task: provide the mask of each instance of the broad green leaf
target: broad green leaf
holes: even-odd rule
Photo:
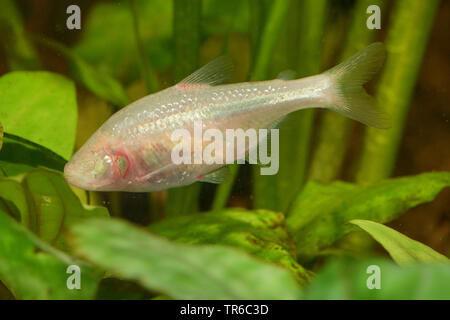
[[[76,93],[74,83],[63,76],[52,73],[39,71],[34,72],[16,71],[0,77],[0,116],[5,132],[13,134],[41,145],[53,151],[66,159],[72,155],[75,141],[77,117]]]
[[[310,273],[297,263],[295,259],[295,248],[285,229],[285,222],[283,214],[265,210],[258,210],[250,211],[242,209],[229,209],[224,211],[172,218],[149,226],[149,230],[174,241],[192,244],[217,244],[240,248],[264,260],[278,264],[290,270],[302,285],[310,278]]]
[[[392,258],[400,265],[409,264],[413,262],[432,263],[449,263],[450,261],[447,257],[435,251],[429,247],[417,241],[413,240],[398,232],[386,226],[372,221],[364,220],[351,220],[350,223],[355,224],[367,232],[388,251]]]
[[[74,47],[74,52],[90,64],[101,71],[121,79],[127,83],[139,77],[137,51],[133,30],[133,21],[129,1],[120,1],[116,3],[96,3],[88,14],[84,23],[82,40]],[[144,49],[152,66],[156,69],[167,68],[172,62],[172,51],[170,41],[172,34],[172,1],[162,0],[136,0],[136,3],[140,27],[140,34],[144,45]]]
[[[450,269],[447,265],[439,264],[414,264],[406,266],[399,266],[388,260],[378,258],[359,261],[348,259],[341,259],[330,262],[320,271],[307,289],[304,296],[305,299],[314,299],[340,300],[344,299],[365,300],[415,300],[450,299]],[[369,289],[367,284],[376,285],[375,279],[379,273],[380,289]]]
[[[18,299],[91,299],[94,297],[99,279],[99,275],[93,272],[92,268],[49,246],[40,240],[34,235],[4,213],[0,211],[0,280],[13,294]],[[69,265],[76,265],[80,267],[81,273],[81,288],[70,290],[67,286],[67,279],[71,274],[66,273]]]
[[[35,49],[33,48],[32,44],[27,38],[25,32],[24,23],[19,11],[15,5],[15,1],[11,0],[2,0],[0,14],[0,44],[6,55],[8,66],[10,70],[38,69],[40,65],[39,59]]]
[[[102,207],[96,207],[84,206],[70,188],[64,178],[60,173],[44,169],[34,169],[21,176],[6,178],[0,178],[0,208],[4,207],[3,211],[14,217],[23,225],[32,231],[43,240],[63,250],[67,249],[65,241],[62,235],[66,228],[76,222],[86,218],[97,217],[108,217],[108,211]]]
[[[100,71],[91,66],[76,53],[62,44],[50,39],[38,39],[38,41],[61,54],[70,62],[70,70],[71,74],[75,80],[100,97],[113,104],[122,107],[128,104],[129,100],[123,87],[116,79],[105,72]]]
[[[353,219],[366,219],[383,223],[391,221],[411,208],[423,203],[432,201],[441,190],[450,185],[450,172],[438,172],[434,173],[427,173],[414,176],[385,180],[366,187],[342,182],[335,182],[325,186],[315,182],[309,182],[295,200],[288,214],[286,222],[288,229],[296,244],[299,258],[306,260],[318,254],[348,233],[354,231],[356,227],[345,223]]]
[[[90,219],[71,227],[68,240],[73,247],[74,252],[96,265],[125,279],[135,280],[148,289],[166,294],[175,299],[295,299],[299,297],[299,287],[290,273],[282,268],[263,262],[235,249],[219,246],[196,246],[173,243],[129,224],[116,219]]]

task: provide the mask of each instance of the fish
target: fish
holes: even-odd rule
[[[382,67],[385,57],[384,45],[378,42],[370,45],[340,64],[322,73],[304,78],[291,80],[279,79],[265,81],[224,84],[229,78],[232,72],[232,65],[227,58],[219,58],[205,65],[177,84],[139,99],[115,113],[102,125],[72,157],[65,166],[64,173],[67,180],[71,185],[82,189],[96,191],[150,192],[188,185],[198,181],[221,183],[224,178],[224,164],[211,163],[176,164],[172,161],[171,152],[178,142],[171,139],[174,130],[183,129],[193,133],[195,122],[201,121],[203,129],[213,128],[223,132],[228,129],[262,129],[273,128],[289,113],[304,109],[319,108],[331,110],[369,126],[387,130],[390,126],[389,116],[378,107],[375,99],[366,92],[363,85],[371,79]],[[251,145],[249,150],[257,146]]]

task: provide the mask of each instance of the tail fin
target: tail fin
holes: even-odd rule
[[[334,103],[330,108],[335,111],[367,125],[383,129],[390,128],[390,123],[389,116],[377,107],[375,99],[364,90],[363,85],[373,77],[379,70],[383,64],[385,57],[385,52],[384,45],[378,42],[370,45],[344,62],[325,72],[326,75],[330,76],[334,84],[335,97],[334,98]]]

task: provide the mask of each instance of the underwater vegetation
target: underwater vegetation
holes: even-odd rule
[[[81,11],[80,28],[69,29],[70,1],[45,2],[1,0],[0,30],[0,299],[450,299],[450,247],[449,198],[450,176],[448,84],[448,55],[442,58],[435,45],[448,42],[448,31],[440,27],[450,14],[449,2],[434,0],[365,0],[343,1],[319,0],[172,0],[74,1]],[[176,84],[204,64],[223,54],[235,63],[232,82],[271,80],[286,69],[298,79],[320,73],[352,56],[374,42],[383,42],[387,53],[384,67],[366,88],[377,100],[378,107],[391,116],[391,129],[369,128],[332,111],[308,109],[289,114],[279,125],[279,172],[275,175],[260,175],[260,165],[229,164],[229,176],[222,184],[198,183],[162,191],[133,193],[84,191],[68,184],[62,170],[71,157],[111,115],[136,100]],[[375,5],[380,9],[381,28],[369,29],[366,22],[372,13],[366,8]],[[418,162],[437,157],[439,165],[414,166],[413,159]],[[423,66],[428,51],[438,67]],[[426,82],[431,92],[416,93]],[[439,128],[438,134],[426,135],[427,128]],[[442,112],[431,108],[432,104],[444,105]],[[424,99],[433,96],[440,101]]]

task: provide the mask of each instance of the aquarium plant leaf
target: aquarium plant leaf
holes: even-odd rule
[[[332,181],[338,177],[341,171],[349,140],[351,131],[356,122],[336,112],[325,110],[321,119],[317,136],[317,143],[312,153],[311,164],[309,172],[309,179],[325,183]],[[384,18],[385,9],[387,5],[388,0],[357,0],[354,7],[350,23],[340,55],[340,62],[345,60],[374,42],[379,31],[378,29],[370,29],[366,27],[367,20],[368,16],[366,12],[369,6],[376,5],[380,8],[382,22]]]
[[[0,34],[2,35],[0,38],[0,47],[4,50],[8,66],[10,70],[33,70],[38,69],[41,67],[38,55],[30,40],[27,38],[24,25],[23,19],[13,0],[2,0],[2,10],[0,10]]]
[[[369,184],[373,182],[390,176],[394,167],[398,150],[414,89],[422,61],[427,45],[428,39],[439,4],[439,0],[422,1],[418,0],[401,0],[395,2],[395,8],[391,15],[392,23],[385,42],[387,51],[387,58],[384,69],[378,84],[376,96],[378,102],[392,118],[392,128],[388,130],[378,130],[374,128],[367,128],[358,169],[356,173],[356,181],[361,184]],[[409,25],[415,25],[414,30],[409,29]]]
[[[20,137],[8,133],[4,133],[3,144],[2,150],[0,152],[0,164],[7,176],[14,176],[28,171],[37,167],[45,167],[61,171],[63,171],[64,166],[67,161],[56,153],[42,146]]]
[[[395,262],[401,265],[409,264],[414,262],[431,263],[450,263],[449,259],[443,255],[435,251],[429,247],[417,241],[411,239],[395,230],[381,224],[367,220],[360,220],[351,220],[350,223],[358,226],[369,234],[387,250]]]
[[[133,23],[132,13],[127,2],[120,4],[108,2],[95,3],[86,16],[86,20],[83,24],[83,33],[81,39],[74,47],[74,53],[98,70],[117,78],[123,83],[129,83],[139,78],[139,61]],[[169,67],[172,61],[171,43],[172,29],[172,1],[162,0],[134,0],[139,21],[140,38],[142,42],[144,53],[154,69],[159,70]]]
[[[174,83],[178,82],[190,74],[197,69],[199,61],[200,29],[201,5],[201,0],[184,1],[182,0],[174,0],[173,20],[175,65],[174,66]],[[170,217],[196,213],[198,210],[198,200],[201,189],[201,183],[195,183],[188,186],[168,190],[168,199],[165,211],[166,216]]]
[[[62,44],[48,38],[36,37],[37,42],[48,47],[62,55],[70,62],[70,73],[72,77],[96,95],[117,106],[122,107],[128,104],[129,100],[125,91],[121,84],[112,76],[106,73],[96,69],[88,63],[71,49]]]
[[[263,262],[235,249],[218,246],[196,246],[173,243],[117,219],[91,219],[71,227],[69,235],[69,240],[75,252],[89,261],[122,278],[136,281],[148,289],[162,293],[176,299],[295,299],[299,297],[299,287],[290,273],[282,268]]]
[[[267,17],[260,36],[258,40],[259,43],[254,55],[254,60],[250,78],[251,81],[256,81],[267,80],[269,75],[269,67],[279,41],[280,34],[287,18],[290,6],[290,0],[277,0],[271,2],[267,12]],[[275,177],[261,176],[259,166],[253,166],[252,170],[253,184],[253,207],[276,210],[278,197],[277,186],[274,181]],[[264,4],[260,1],[255,1],[250,5],[260,6]],[[255,13],[260,13],[259,10],[255,10]]]
[[[17,299],[93,299],[101,276],[85,264],[49,246],[4,213],[0,207],[0,280]],[[66,273],[69,265],[77,265],[81,270],[80,285],[80,290],[68,288],[67,283],[71,273]]]
[[[248,16],[249,5],[249,1],[233,1],[211,0],[202,0],[202,33],[205,37],[226,36],[232,33],[238,33],[245,34],[248,30],[249,14]]]
[[[152,67],[148,58],[145,51],[144,44],[142,40],[140,28],[140,24],[138,11],[137,4],[137,0],[129,0],[130,10],[132,15],[134,36],[138,54],[138,58],[140,66],[140,73],[145,85],[148,94],[158,91],[159,87],[158,79],[156,74]]]
[[[226,207],[228,199],[232,191],[233,186],[239,171],[239,164],[232,164],[228,166],[229,171],[229,175],[228,179],[221,184],[217,186],[213,201],[211,208],[213,210],[220,210]]]
[[[305,182],[309,165],[311,142],[314,119],[314,109],[302,110],[289,115],[280,123],[279,170],[277,174],[272,176],[258,176],[257,181],[266,180],[265,184],[272,184],[276,186],[276,203],[273,209],[285,212],[295,197],[300,191]],[[298,41],[287,39],[297,44],[297,48],[290,46],[297,54],[292,54],[295,58],[293,67],[297,72],[296,78],[301,78],[317,74],[321,71],[323,36],[330,3],[326,0],[299,0],[293,1],[296,14],[290,17],[289,25],[292,35],[296,37]],[[267,198],[271,195],[267,194],[263,196]]]
[[[306,291],[304,299],[348,300],[446,300],[450,299],[450,269],[447,265],[439,264],[413,264],[406,266],[399,266],[389,260],[377,258],[372,258],[361,260],[346,259],[342,258],[337,260],[331,261],[322,268]]]
[[[189,244],[216,244],[240,248],[262,259],[282,266],[291,271],[301,285],[310,279],[310,273],[295,261],[295,248],[285,228],[284,214],[265,210],[248,210],[236,208],[225,210],[205,213],[200,215],[179,217],[164,220],[149,226],[150,231],[174,241]]]
[[[80,220],[93,217],[108,217],[108,212],[106,208],[102,207],[94,207],[83,205],[78,198],[73,192],[61,174],[57,172],[45,169],[34,169],[22,175],[14,177],[7,177],[0,178],[0,208],[4,207],[3,211],[16,218],[20,223],[33,232],[43,240],[62,250],[68,249],[62,234],[67,227]]]
[[[2,149],[4,137],[4,131],[3,126],[0,122],[0,150]]]
[[[367,219],[382,223],[388,222],[396,218],[411,208],[423,203],[432,201],[443,188],[450,186],[450,172],[432,172],[406,177],[384,180],[365,187],[343,182],[335,182],[328,185],[323,185],[312,181],[308,183],[293,203],[286,220],[286,225],[296,244],[299,258],[306,260],[318,254],[348,233],[355,230],[354,226],[347,224],[348,221],[355,219]]]
[[[3,75],[0,79],[0,117],[5,131],[46,147],[66,159],[72,155],[75,141],[77,121],[77,107],[75,87],[73,82],[63,76],[49,72],[37,71],[16,71]]]

